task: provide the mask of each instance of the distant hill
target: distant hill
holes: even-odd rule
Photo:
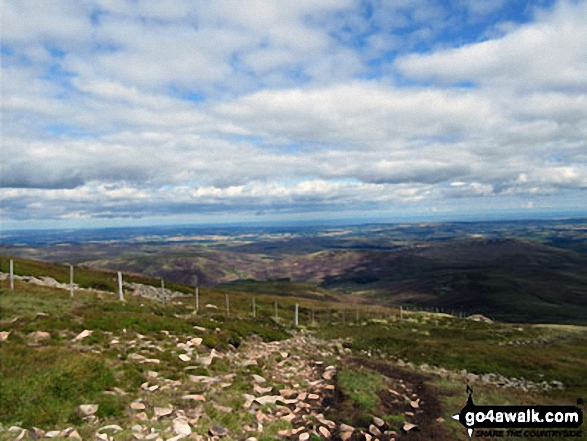
[[[103,237],[100,231],[81,237],[74,234],[60,243],[56,234],[47,239],[43,236],[6,238],[1,253],[54,262],[68,262],[89,267],[139,274],[185,284],[221,288],[251,293],[331,299],[340,299],[349,296],[352,302],[410,306],[468,313],[481,313],[495,319],[514,322],[587,324],[587,221],[583,220],[556,221],[368,225],[331,228],[254,230],[239,229],[185,230],[168,228],[161,230],[114,231]]]

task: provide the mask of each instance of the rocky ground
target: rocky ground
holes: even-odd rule
[[[310,439],[343,439],[391,440],[400,438],[402,434],[392,430],[385,420],[375,415],[368,431],[355,430],[350,421],[333,421],[326,416],[341,398],[337,386],[337,367],[342,363],[358,363],[350,358],[351,350],[343,347],[341,341],[323,341],[301,332],[285,340],[265,343],[254,336],[236,348],[223,352],[203,347],[201,335],[211,331],[199,327],[190,338],[182,338],[164,331],[156,340],[139,334],[122,333],[108,335],[108,344],[130,363],[148,366],[144,381],[137,390],[113,389],[105,393],[137,396],[130,402],[127,412],[130,417],[127,424],[105,424],[94,416],[99,407],[91,402],[77,408],[87,434],[90,427],[93,440],[135,439],[139,440],[224,439],[294,439],[302,441]],[[409,417],[414,417],[414,423],[405,422],[403,432],[418,432],[423,408],[433,400],[419,396],[411,381],[398,380],[397,370],[390,378],[390,402],[405,405],[401,411]],[[54,438],[81,439],[80,431],[73,427],[50,430],[12,426],[3,430],[8,439]],[[97,345],[84,346],[84,342],[93,332],[87,329],[73,338],[69,343],[79,349],[97,352],[101,350]],[[42,345],[51,336],[41,331],[28,335],[30,346]],[[174,371],[178,359],[187,376],[181,381]],[[436,415],[440,411],[434,403]]]

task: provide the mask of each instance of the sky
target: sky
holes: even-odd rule
[[[504,216],[554,216],[564,213],[587,215],[587,1],[503,0],[335,0],[311,1],[225,0],[203,1],[165,0],[0,0],[1,64],[1,118],[0,227],[6,229],[272,221],[398,219],[425,217],[432,219]]]

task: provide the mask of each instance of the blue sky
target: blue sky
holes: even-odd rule
[[[1,5],[2,158],[0,219],[4,228],[55,227],[303,220],[309,219],[394,220],[411,218],[464,219],[506,216],[555,216],[561,213],[587,214],[587,2],[478,0],[441,1],[227,1],[54,1],[4,0]]]

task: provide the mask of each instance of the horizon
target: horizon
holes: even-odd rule
[[[281,3],[264,0],[250,4],[227,0],[204,6],[187,1],[78,2],[67,0],[49,4],[28,0],[6,0],[1,5],[2,144],[0,174],[0,230],[13,231],[36,229],[88,229],[159,226],[366,222],[473,221],[479,219],[527,219],[587,216],[587,155],[587,0],[484,1],[479,0],[378,2],[357,0]]]

